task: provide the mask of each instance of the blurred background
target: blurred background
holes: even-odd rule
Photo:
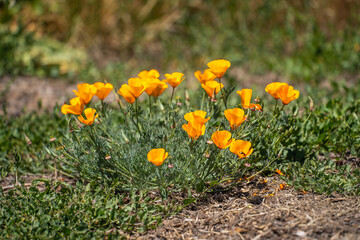
[[[156,68],[162,73],[177,71],[184,72],[193,78],[193,72],[197,70],[205,70],[207,61],[224,57],[232,62],[231,75],[243,83],[262,76],[271,81],[283,78],[289,81],[304,81],[312,84],[340,78],[353,83],[359,70],[360,44],[359,22],[360,18],[360,0],[300,0],[296,1],[276,0],[244,0],[240,1],[194,0],[139,0],[127,1],[105,0],[1,0],[0,8],[0,76],[26,75],[67,79],[74,81],[98,81],[104,78],[123,82],[145,69]]]

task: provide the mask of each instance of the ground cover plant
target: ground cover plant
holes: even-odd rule
[[[223,239],[234,237],[279,239],[305,236],[316,238],[346,237],[359,235],[357,208],[360,185],[359,158],[360,153],[359,88],[358,70],[359,64],[358,3],[352,0],[300,2],[279,1],[271,3],[264,1],[225,2],[213,1],[134,1],[120,4],[114,1],[64,1],[61,5],[54,1],[31,0],[27,1],[5,1],[0,3],[0,142],[1,191],[0,196],[0,238],[32,238],[47,239],[70,238],[116,238],[197,237]],[[62,88],[62,97],[50,96],[31,111],[18,103],[19,95],[25,103],[32,99],[30,88],[38,88],[39,95],[48,88],[22,75],[53,78],[45,80],[49,85],[62,80],[76,92]],[[9,90],[20,81],[29,82],[16,98]],[[50,101],[54,109],[44,109]],[[229,60],[211,61],[220,58]]]

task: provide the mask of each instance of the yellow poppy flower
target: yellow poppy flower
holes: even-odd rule
[[[244,109],[251,109],[262,110],[262,107],[258,104],[256,104],[250,103],[252,95],[252,89],[243,89],[239,91],[237,91],[237,92],[241,99],[241,104]]]
[[[135,98],[131,91],[131,87],[129,85],[125,84],[124,83],[118,91],[118,94],[122,96],[127,102],[131,104],[135,102]]]
[[[233,109],[228,109],[224,111],[224,114],[226,118],[229,122],[232,129],[235,129],[243,123],[246,119],[246,115],[244,115],[244,110],[243,110],[239,108],[235,108]]]
[[[171,74],[165,74],[166,79],[162,81],[169,83],[173,88],[176,88],[185,78],[184,79],[184,74],[179,72],[175,72]]]
[[[184,116],[184,118],[185,120],[192,123],[194,125],[202,126],[203,125],[210,119],[210,117],[206,118],[204,117],[206,116],[206,112],[201,110],[198,110],[193,112],[187,113]]]
[[[299,92],[298,90],[294,90],[293,86],[285,85],[279,89],[277,93],[281,100],[284,105],[287,105],[292,101],[298,98],[300,93]]]
[[[168,152],[165,152],[165,149],[161,148],[157,148],[159,149],[153,149],[148,152],[147,157],[148,161],[152,163],[157,166],[161,166],[165,160],[168,156]]]
[[[146,90],[147,86],[148,86],[146,82],[143,81],[139,78],[130,78],[128,81],[128,85],[130,86],[130,90],[132,94],[135,98],[137,98]]]
[[[81,100],[80,97],[75,97],[70,100],[70,105],[66,104],[63,105],[61,109],[61,112],[66,115],[67,114],[81,115],[84,109],[84,105]]]
[[[92,125],[94,121],[98,116],[98,114],[95,115],[96,111],[97,110],[90,108],[88,108],[84,110],[84,113],[86,117],[86,120],[82,115],[78,116],[79,121],[87,125]]]
[[[205,90],[207,94],[210,98],[215,98],[213,97],[217,95],[216,94],[225,86],[223,84],[216,81],[208,81],[204,84],[201,84],[201,87]]]
[[[157,70],[153,69],[152,69],[148,71],[145,71],[147,70],[141,71],[138,75],[138,77],[142,79],[151,78],[159,78],[160,76],[159,72]]]
[[[113,88],[113,85],[109,83],[97,82],[93,84],[95,86],[97,90],[96,95],[99,99],[104,100],[106,98]]]
[[[251,143],[247,141],[239,140],[237,140],[233,142],[230,147],[230,151],[238,156],[240,160],[241,159],[244,158],[250,155],[253,151],[254,150],[249,148],[251,148]]]
[[[279,99],[280,98],[278,94],[278,90],[279,91],[281,87],[288,85],[287,83],[275,82],[268,84],[265,89],[266,93],[267,92],[271,95],[276,99]]]
[[[147,78],[146,80],[148,85],[147,89],[145,91],[148,95],[156,97],[160,96],[164,91],[164,90],[168,88],[168,86],[165,82],[158,80],[160,79],[152,78]]]
[[[77,85],[78,91],[74,90],[72,91],[74,92],[76,96],[80,97],[82,103],[87,104],[91,101],[92,97],[96,94],[97,90],[97,89],[94,85],[86,83],[82,83]]]
[[[231,133],[225,130],[223,131],[217,131],[213,133],[211,139],[216,146],[220,149],[224,149],[230,146],[234,139],[231,139]]]
[[[202,75],[201,71],[196,71],[194,74],[197,79],[198,79],[201,84],[205,84],[205,82],[209,81],[213,81],[216,77],[216,75],[212,73],[210,69],[206,69]]]
[[[186,123],[188,124],[183,124],[182,126],[183,130],[185,130],[186,131],[188,135],[191,140],[195,140],[202,135],[206,134],[205,133],[205,125],[201,125],[197,123],[191,122]]]
[[[231,65],[229,61],[222,59],[218,59],[220,60],[214,60],[208,63],[207,65],[210,69],[213,74],[216,75],[217,78],[221,78],[226,72],[227,70]]]

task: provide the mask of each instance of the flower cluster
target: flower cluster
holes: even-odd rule
[[[282,103],[285,105],[287,105],[292,101],[298,98],[300,94],[301,93],[297,90],[293,90],[295,89],[293,87],[288,85],[287,83],[274,82],[269,84],[268,84],[265,89],[265,91],[269,93],[271,95],[277,100],[277,99],[281,99]]]
[[[97,82],[93,84],[83,83],[77,85],[77,90],[73,90],[73,91],[77,97],[75,97],[70,100],[70,104],[64,104],[61,109],[62,114],[72,114],[78,116],[79,121],[87,125],[92,125],[94,121],[98,116],[95,109],[91,108],[84,109],[86,105],[90,102],[95,94],[102,102],[106,98],[113,88],[113,84],[108,83]]]
[[[187,133],[189,137],[191,140],[195,140],[200,136],[205,134],[205,124],[210,118],[211,117],[205,118],[207,112],[199,110],[193,112],[187,113],[184,115],[184,119],[189,122],[187,124],[183,124],[182,127]]]

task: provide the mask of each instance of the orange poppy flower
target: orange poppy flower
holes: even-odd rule
[[[209,81],[213,81],[216,77],[217,76],[213,74],[210,69],[206,69],[202,75],[201,71],[196,71],[194,74],[197,79],[198,79],[201,84],[205,84],[205,82]]]
[[[208,81],[204,84],[201,84],[201,86],[206,92],[210,98],[214,98],[214,97],[224,86],[223,84],[216,81]]]
[[[128,85],[130,86],[131,92],[135,98],[139,97],[146,89],[148,85],[147,83],[143,81],[139,78],[130,78],[128,81]]]
[[[109,83],[97,82],[93,84],[95,86],[97,90],[96,95],[99,99],[104,100],[106,98],[113,88],[113,85]]]
[[[280,175],[285,175],[280,171],[282,170],[276,169],[276,172]]]
[[[118,91],[118,94],[122,96],[127,102],[131,104],[135,102],[135,98],[132,93],[131,91],[131,87],[129,85],[125,84],[124,83]]]
[[[231,65],[229,61],[222,59],[218,59],[220,60],[214,60],[208,63],[207,65],[210,69],[213,74],[216,75],[217,78],[221,78],[226,72],[227,70]]]
[[[205,125],[201,125],[195,122],[188,122],[187,124],[183,124],[182,126],[183,130],[185,130],[186,131],[188,135],[191,140],[195,140],[202,135],[206,134],[205,133]]]
[[[174,88],[178,86],[185,78],[184,79],[184,74],[179,72],[175,72],[171,74],[165,74],[166,79],[162,81],[169,83],[173,88]]]
[[[194,124],[195,125],[199,125],[201,126],[205,124],[210,118],[211,117],[205,118],[206,114],[206,112],[201,110],[198,110],[193,112],[187,113],[184,116],[184,118],[185,120]]]
[[[298,98],[300,93],[299,92],[298,90],[294,90],[293,86],[285,85],[279,89],[277,93],[281,100],[284,105],[287,105],[292,101]]]
[[[79,121],[87,125],[92,125],[94,121],[98,116],[98,114],[95,115],[96,111],[97,110],[90,108],[88,108],[84,110],[84,113],[86,117],[86,120],[82,115],[78,116]]]
[[[266,93],[267,92],[275,98],[276,100],[280,98],[280,96],[278,94],[278,90],[279,92],[280,88],[286,85],[288,85],[287,83],[275,82],[268,84],[265,89]]]
[[[168,86],[165,82],[158,80],[160,79],[152,78],[147,78],[146,80],[148,85],[147,89],[145,91],[148,95],[156,97],[160,96],[164,91],[164,90],[168,88]]]
[[[224,111],[224,114],[226,118],[229,122],[232,129],[236,129],[239,126],[245,121],[247,116],[245,115],[244,114],[244,110],[243,110],[239,108],[236,108],[232,109],[228,109]]]
[[[97,90],[97,89],[94,85],[86,83],[82,83],[77,85],[78,91],[74,90],[72,91],[74,92],[76,96],[80,97],[82,103],[87,104],[91,101],[92,97],[96,94]]]
[[[81,115],[84,109],[84,105],[81,100],[80,97],[75,97],[70,100],[70,105],[66,104],[63,105],[61,109],[61,112],[66,115],[67,114]]]
[[[253,151],[254,150],[249,148],[251,148],[251,143],[247,141],[240,140],[236,140],[231,144],[230,149],[230,151],[238,156],[240,160],[241,159],[244,158],[250,155]]]
[[[168,156],[168,152],[165,152],[165,149],[161,148],[157,148],[159,149],[153,149],[148,152],[147,157],[148,161],[152,163],[157,166],[161,166],[165,160]]]
[[[241,104],[244,109],[251,109],[262,110],[262,107],[258,104],[256,104],[250,103],[252,95],[252,89],[241,89],[243,90],[237,91],[237,92],[241,99]]]
[[[142,79],[151,78],[159,78],[160,76],[159,72],[157,70],[153,69],[152,69],[148,71],[145,71],[147,70],[141,71],[138,75],[138,77]]]
[[[231,139],[231,133],[225,130],[221,131],[217,131],[213,133],[211,138],[214,144],[220,149],[224,149],[230,146],[234,139]]]

